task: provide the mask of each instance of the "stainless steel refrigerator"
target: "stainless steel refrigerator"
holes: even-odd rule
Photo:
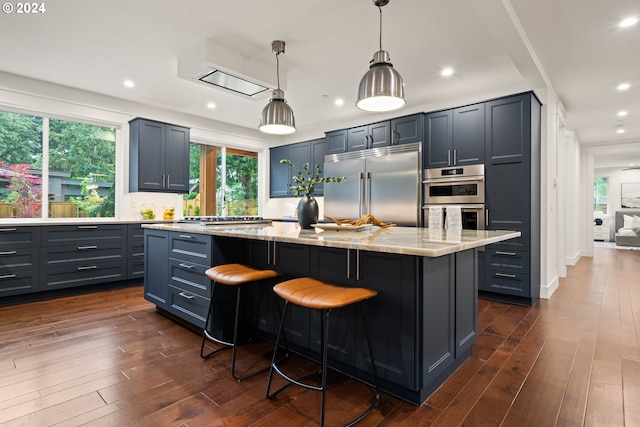
[[[332,177],[347,176],[346,182],[338,183],[325,183],[324,188],[324,214],[329,217],[357,219],[366,214],[371,214],[384,222],[391,222],[403,226],[421,226],[421,158],[420,143],[407,144],[329,155],[325,156],[324,176]]]

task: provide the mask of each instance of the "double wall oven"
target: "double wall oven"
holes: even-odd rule
[[[463,229],[470,229],[481,230],[485,228],[485,183],[484,164],[432,169],[425,169],[423,175],[424,196],[423,215],[423,224],[428,225],[429,208],[433,206],[442,206],[446,216],[446,207],[452,205],[461,207],[462,225]]]

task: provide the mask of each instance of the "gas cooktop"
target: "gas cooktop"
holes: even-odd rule
[[[182,219],[177,221],[179,223],[189,223],[198,224],[203,226],[216,225],[227,225],[250,224],[270,224],[272,220],[265,219],[259,216],[187,216]]]

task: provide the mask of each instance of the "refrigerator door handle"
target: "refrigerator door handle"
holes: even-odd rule
[[[366,175],[366,210],[363,214],[371,214],[371,172],[367,172]]]
[[[365,195],[364,194],[364,172],[360,172],[359,175],[359,180],[360,180],[358,188],[358,211],[359,217],[362,217],[363,213],[363,204]]]

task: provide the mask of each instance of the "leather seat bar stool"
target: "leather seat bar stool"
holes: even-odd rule
[[[277,277],[281,274],[274,270],[262,270],[256,269],[240,264],[223,264],[211,268],[205,271],[206,276],[213,281],[211,293],[211,298],[202,337],[200,356],[205,359],[209,358],[221,351],[232,347],[232,354],[231,373],[233,378],[240,381],[266,371],[271,367],[268,366],[259,370],[239,376],[235,374],[236,351],[238,344],[238,334],[240,319],[242,289],[245,285],[256,283]],[[213,336],[213,332],[209,330],[213,315],[215,302],[214,298],[216,286],[221,284],[233,287],[236,291],[236,298],[233,337],[230,342],[224,339]],[[205,342],[208,340],[225,346],[204,354]]]
[[[312,278],[298,278],[279,283],[273,289],[276,294],[285,300],[281,321],[276,340],[275,348],[268,379],[266,394],[267,398],[274,399],[276,395],[290,385],[294,385],[322,392],[320,422],[320,426],[324,426],[326,393],[327,361],[329,316],[332,310],[362,302],[377,295],[376,291],[364,288],[335,286]],[[276,354],[279,348],[284,329],[287,308],[289,303],[319,311],[321,318],[320,327],[321,345],[321,386],[316,386],[303,381],[316,374],[296,379],[292,378],[282,370],[276,361]],[[346,425],[351,426],[362,420],[378,406],[379,400],[379,387],[377,375],[362,304],[358,304],[361,317],[371,363],[371,371],[374,380],[375,396],[370,406],[359,416]],[[289,382],[273,393],[270,393],[272,379],[274,371]]]

